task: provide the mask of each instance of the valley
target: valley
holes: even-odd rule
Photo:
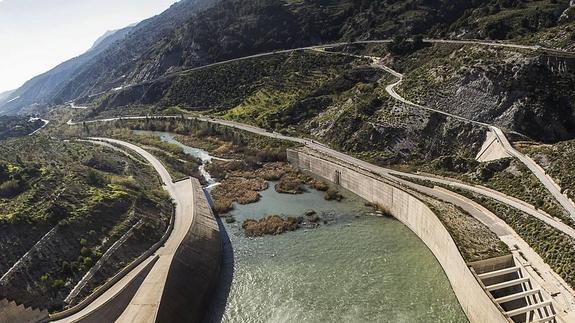
[[[87,52],[35,77],[16,90],[0,93],[0,304],[0,322],[206,322],[291,321],[464,322],[575,322],[575,179],[572,174],[575,133],[575,3],[570,0],[489,0],[463,1],[385,0],[369,1],[330,0],[181,0],[159,15],[101,36]]]

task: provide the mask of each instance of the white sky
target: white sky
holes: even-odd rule
[[[109,30],[118,29],[160,13],[177,0],[0,0],[0,92],[15,89],[31,78],[50,69],[62,62],[79,55],[89,49],[95,40]]]

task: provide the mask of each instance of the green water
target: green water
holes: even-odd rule
[[[439,264],[423,243],[407,228],[396,220],[374,216],[358,197],[349,196],[343,203],[324,201],[322,193],[316,191],[296,196],[279,194],[270,186],[259,203],[243,206],[237,205],[232,213],[239,222],[226,225],[235,253],[235,270],[229,298],[223,321],[228,322],[463,322],[467,321]],[[324,225],[317,229],[303,230],[276,236],[251,239],[245,237],[241,229],[241,222],[247,218],[260,218],[269,214],[300,215],[308,209],[313,209],[336,219],[332,224]]]
[[[260,202],[248,205],[236,205],[233,214],[238,222],[225,225],[234,251],[234,274],[222,322],[429,322],[468,322],[438,262],[424,244],[407,228],[397,220],[375,216],[362,200],[348,192],[343,202],[324,201],[323,193],[312,190],[302,195],[289,195],[276,193],[272,186],[262,193]],[[309,208],[334,221],[317,229],[300,230],[281,235],[258,238],[246,238],[240,225],[246,218],[260,218],[273,214],[300,216]],[[161,134],[163,140],[174,143],[174,138],[166,134]],[[186,152],[195,153],[196,149],[190,149]]]

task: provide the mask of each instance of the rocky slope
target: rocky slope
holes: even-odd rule
[[[154,79],[187,68],[251,54],[315,44],[360,39],[375,39],[390,38],[398,34],[409,35],[423,33],[433,37],[507,39],[569,47],[568,39],[573,37],[573,25],[568,0],[513,1],[509,0],[448,1],[400,0],[355,1],[345,0],[301,1],[287,0],[242,1],[238,0],[183,0],[162,14],[141,23],[127,31],[112,44],[98,44],[101,51],[88,53],[61,66],[31,81],[18,91],[20,99],[0,107],[0,111],[16,113],[25,107],[33,106],[52,105],[92,94]]]
[[[575,98],[575,57],[565,57],[551,56],[544,53],[480,47],[444,46],[435,46],[401,59],[403,62],[396,63],[396,67],[406,73],[406,79],[400,90],[405,96],[433,107],[474,120],[495,124],[509,130],[514,131],[536,140],[546,142],[553,142],[575,138],[575,107],[573,103]]]
[[[127,70],[131,69],[134,74],[143,74],[142,67],[146,58],[144,56],[147,51],[161,45],[162,40],[172,38],[176,29],[183,23],[191,18],[195,12],[208,6],[213,0],[185,0],[174,5],[162,14],[144,21],[134,26],[130,26],[103,36],[95,42],[93,47],[84,54],[63,63],[55,68],[28,81],[20,88],[10,94],[9,98],[18,99],[0,105],[0,114],[12,114],[20,112],[23,108],[34,109],[60,104],[70,99],[75,93],[86,93],[100,89],[109,89],[119,86],[125,82]],[[95,82],[100,85],[95,87]]]

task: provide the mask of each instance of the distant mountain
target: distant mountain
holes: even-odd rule
[[[8,101],[8,99],[14,91],[15,90],[9,90],[11,91],[7,91],[0,93],[0,105],[7,101]]]
[[[120,40],[126,36],[137,24],[133,24],[121,29],[108,31],[101,36],[96,40],[92,46],[87,52],[94,51],[98,51],[98,50],[108,46],[113,43]]]
[[[143,21],[135,26],[130,26],[117,31],[109,32],[96,40],[92,48],[84,54],[63,63],[53,69],[30,80],[11,94],[5,102],[0,101],[0,114],[16,114],[25,107],[34,106],[46,106],[63,103],[70,98],[65,94],[78,87],[87,91],[84,87],[86,82],[74,83],[82,80],[98,66],[108,70],[119,72],[117,63],[123,61],[133,61],[138,59],[139,51],[151,48],[162,38],[186,20],[191,18],[194,13],[212,3],[215,0],[184,0],[173,5],[162,14]],[[121,77],[107,84],[119,84],[123,82]],[[18,99],[8,102],[12,98]]]
[[[61,64],[51,70],[28,81],[21,87],[16,90],[10,92],[4,99],[0,98],[0,113],[9,114],[18,112],[24,107],[36,104],[42,105],[52,103],[58,92],[65,86],[66,82],[73,78],[78,69],[113,44],[121,40],[131,31],[133,27],[128,27],[123,29],[108,33],[100,38],[89,51],[79,56]]]
[[[227,59],[263,52],[323,43],[361,39],[382,39],[400,35],[424,34],[437,38],[504,39],[569,47],[575,38],[573,19],[567,14],[570,4],[569,0],[436,0],[323,0],[309,1],[273,0],[182,0],[164,12],[122,32],[117,32],[97,41],[95,49],[31,80],[13,94],[18,100],[0,106],[0,112],[17,113],[20,109],[33,104],[48,105],[57,104],[124,86],[153,80],[170,73]]]

